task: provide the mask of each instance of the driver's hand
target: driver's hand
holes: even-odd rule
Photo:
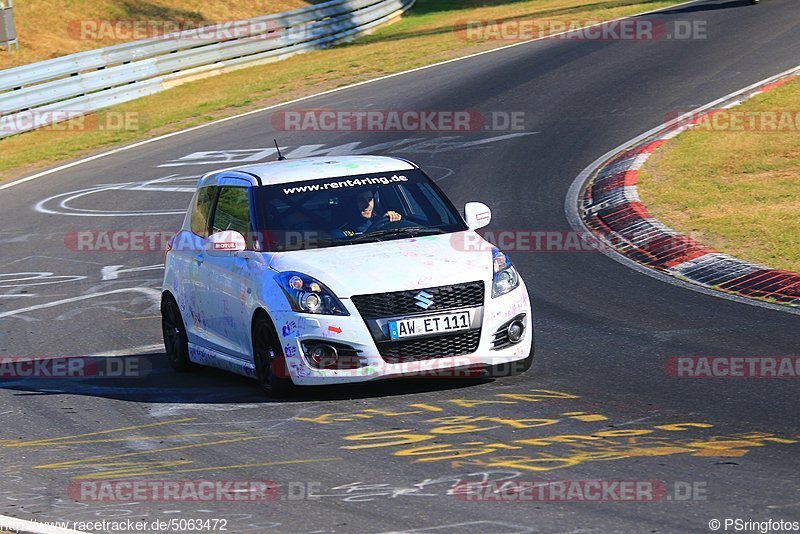
[[[388,211],[385,215],[389,220],[391,222],[396,222],[401,220],[402,216],[398,213],[394,211]]]

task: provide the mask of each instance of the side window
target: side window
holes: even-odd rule
[[[251,223],[249,189],[244,187],[222,186],[220,190],[212,225],[213,233],[230,230],[236,231],[247,237],[251,232]]]
[[[211,211],[216,193],[218,188],[214,186],[199,189],[197,193],[192,211],[191,225],[191,229],[193,233],[203,238],[208,237],[208,230]]]

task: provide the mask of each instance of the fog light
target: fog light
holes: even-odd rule
[[[509,340],[513,343],[518,343],[522,338],[524,334],[525,328],[524,323],[520,320],[515,320],[508,325],[507,331],[507,335]]]
[[[338,357],[338,351],[333,347],[326,344],[319,344],[321,345],[316,345],[310,348],[308,352],[309,359],[319,368],[326,368],[334,366],[336,364]]]

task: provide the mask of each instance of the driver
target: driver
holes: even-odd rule
[[[364,191],[357,194],[354,198],[354,206],[352,212],[352,218],[340,227],[347,235],[352,235],[364,233],[370,227],[385,218],[390,222],[399,222],[403,217],[398,213],[394,211],[388,211],[383,215],[379,215],[375,213],[375,199],[372,191]]]

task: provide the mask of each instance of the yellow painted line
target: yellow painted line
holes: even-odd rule
[[[121,427],[112,429],[82,434],[52,438],[48,438],[37,440],[32,440],[25,442],[14,442],[10,439],[0,443],[0,445],[7,447],[11,446],[12,442],[16,446],[29,446],[38,445],[45,446],[55,444],[61,441],[67,441],[73,439],[119,432],[149,428],[171,424],[187,422],[196,420],[198,418],[183,418],[155,423],[125,427]]]
[[[161,319],[160,315],[156,316],[144,316],[140,317],[124,318],[121,320],[126,321],[136,320],[157,319]]]
[[[441,408],[437,406],[421,403],[416,403],[414,404],[409,404],[410,407],[420,408],[424,410],[435,412],[440,412],[445,411]]]
[[[250,436],[246,437],[185,445],[148,450],[117,454],[117,455],[98,456],[50,464],[46,464],[34,467],[34,469],[54,469],[75,467],[96,461],[104,462],[108,460],[131,457],[146,454],[155,454],[163,452],[195,448],[214,445],[219,445],[257,439],[263,439],[263,436]]]
[[[248,464],[213,466],[196,468],[161,471],[157,470],[149,471],[138,471],[128,474],[120,474],[120,472],[110,473],[92,473],[75,477],[77,479],[120,478],[137,476],[191,473],[207,471],[226,470],[265,467],[311,463],[338,461],[343,461],[342,457],[333,457],[329,458],[304,459],[292,460],[288,460]]]
[[[169,439],[192,438],[201,437],[224,436],[241,435],[245,432],[213,432],[211,433],[181,434],[150,436],[137,436],[117,438],[81,440],[73,440],[63,444],[64,445],[95,443],[108,443],[128,441],[143,441]],[[24,443],[18,444],[12,443],[4,446],[11,448],[11,447],[41,446],[37,443],[32,445]],[[49,445],[60,445],[58,443]]]

